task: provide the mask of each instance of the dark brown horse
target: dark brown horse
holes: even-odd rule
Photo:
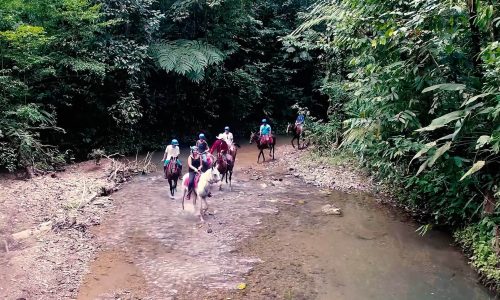
[[[228,176],[231,177],[232,175],[232,171],[234,164],[233,159],[230,155],[223,152],[221,153],[218,153],[216,162],[215,166],[221,175],[221,181],[219,186],[219,190],[222,190],[222,185],[224,177],[226,177],[226,185],[228,182]],[[231,178],[229,178],[229,184],[231,187]]]
[[[174,194],[177,189],[177,184],[178,180],[181,175],[181,169],[178,165],[177,162],[177,158],[172,158],[164,169],[166,179],[168,180],[171,195],[170,196],[171,199],[174,199]]]
[[[260,157],[261,155],[263,159],[264,162],[265,160],[264,149],[269,149],[269,155],[274,161],[274,156],[276,141],[276,137],[273,135],[269,136],[273,139],[271,143],[262,143],[260,137],[257,133],[253,132],[252,131],[250,138],[250,143],[251,145],[254,141],[257,145],[258,150],[259,148],[259,153],[257,163],[259,163]]]
[[[233,171],[237,154],[237,148],[240,148],[241,146],[239,144],[235,143],[230,147],[229,148],[229,156],[227,156],[228,160],[228,171],[226,175],[226,185],[228,182],[228,174],[229,176],[229,185],[231,190],[232,188],[231,183]]]
[[[300,149],[300,140],[301,136],[303,139],[304,134],[303,125],[293,125],[290,123],[288,123],[287,130],[288,133],[292,133],[293,139],[292,137],[291,143],[294,148],[295,148],[294,141],[297,140],[297,148]]]

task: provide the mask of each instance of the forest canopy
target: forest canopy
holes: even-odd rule
[[[187,145],[201,131],[215,136],[226,125],[231,126],[236,135],[246,134],[250,128],[257,128],[259,119],[266,117],[277,126],[283,127],[286,121],[292,121],[294,112],[290,107],[296,103],[311,106],[320,114],[326,111],[327,101],[316,93],[319,102],[313,100],[313,65],[307,51],[292,53],[285,51],[279,38],[289,33],[298,25],[297,12],[310,5],[309,1],[242,1],[102,0],[42,0],[38,1],[4,0],[0,12],[0,121],[0,166],[12,170],[40,164],[47,167],[73,156],[83,160],[92,149],[100,148],[125,153],[155,149],[175,136]]]

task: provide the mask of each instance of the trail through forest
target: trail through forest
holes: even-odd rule
[[[210,201],[208,222],[200,225],[189,206],[185,212],[181,210],[179,192],[174,201],[168,198],[168,186],[160,172],[137,177],[113,196],[116,207],[101,225],[93,229],[101,248],[78,293],[78,299],[148,299],[430,299],[491,299],[457,249],[451,246],[451,240],[445,233],[431,232],[422,238],[415,233],[417,226],[406,215],[381,204],[369,193],[325,190],[305,182],[289,168],[284,156],[291,160],[301,157],[288,146],[280,146],[276,161],[255,165],[257,150],[252,146],[244,146],[238,155],[232,190],[215,191]],[[326,203],[341,208],[343,216],[327,215],[321,210]]]

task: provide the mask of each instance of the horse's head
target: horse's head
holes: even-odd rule
[[[250,136],[250,140],[249,143],[252,144],[253,142],[257,142],[258,141],[258,137],[257,133],[252,131]]]
[[[292,124],[290,123],[288,123],[287,126],[287,131],[286,129],[287,133],[292,132],[293,128]]]
[[[209,169],[208,172],[210,172],[210,183],[215,183],[220,181],[221,179],[221,175],[217,168],[213,167]]]

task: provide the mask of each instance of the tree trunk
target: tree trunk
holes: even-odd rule
[[[496,202],[492,192],[490,191],[485,191],[484,195],[483,208],[483,215],[485,216],[493,214],[495,210]]]
[[[496,225],[494,231],[495,229],[495,239],[494,241],[495,245],[495,249],[497,257],[500,257],[500,226]],[[500,265],[497,266],[500,267]]]
[[[467,0],[467,4],[469,12],[469,23],[471,34],[471,48],[472,60],[474,67],[474,73],[478,78],[482,78],[482,68],[480,63],[481,41],[481,34],[479,28],[475,23],[477,18],[477,11],[479,0]]]
[[[34,172],[33,167],[28,165],[29,166],[25,166],[26,176],[28,179],[32,179],[34,176]]]

